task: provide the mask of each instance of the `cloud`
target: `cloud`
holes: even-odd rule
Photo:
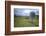
[[[22,9],[17,8],[15,9],[14,10],[14,15],[19,16],[29,16],[30,14],[30,12],[34,11],[37,15],[38,13],[37,14],[38,9],[26,9],[20,8]]]

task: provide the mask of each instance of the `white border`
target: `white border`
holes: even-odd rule
[[[11,31],[22,31],[33,30],[42,30],[42,7],[40,6],[28,6],[16,5],[11,5]],[[35,9],[35,8],[39,9],[39,27],[15,27],[14,29],[14,8],[30,8]]]

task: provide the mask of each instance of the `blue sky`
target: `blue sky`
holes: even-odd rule
[[[34,13],[35,11],[35,15],[38,15],[39,11],[38,13],[39,10],[37,9],[33,9],[21,8],[14,8],[14,15],[19,16],[29,16],[31,14],[29,13],[33,11]]]

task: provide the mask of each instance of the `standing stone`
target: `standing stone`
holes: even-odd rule
[[[29,13],[31,14],[30,15],[32,26],[34,26],[34,24],[35,12],[33,11]]]

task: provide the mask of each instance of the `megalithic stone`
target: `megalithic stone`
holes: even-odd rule
[[[34,24],[35,12],[33,10],[31,13],[30,11],[30,16],[32,24],[33,27],[34,25]]]

